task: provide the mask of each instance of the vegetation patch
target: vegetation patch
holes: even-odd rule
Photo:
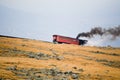
[[[115,56],[120,56],[120,54],[116,53],[109,53],[98,51],[87,51],[89,52],[97,54],[103,54]]]
[[[64,58],[64,57],[59,55],[53,54],[52,55],[39,52],[39,53],[32,52],[20,50],[15,49],[17,48],[12,49],[8,48],[0,48],[1,51],[0,56],[7,57],[19,57],[24,56],[25,57],[34,58],[38,60],[46,60],[50,59],[63,60]]]
[[[105,59],[96,59],[96,61],[108,66],[118,68],[120,68],[120,61],[109,61]]]
[[[31,68],[27,69],[29,68],[17,68],[17,66],[9,66],[11,67],[7,67],[6,70],[8,70],[15,74],[17,76],[22,78],[23,79],[38,80],[71,80],[71,79],[75,80],[79,80],[80,78],[80,73],[76,73],[72,71],[63,71],[59,69],[56,67],[49,69],[45,68],[41,69]]]
[[[14,49],[8,48],[0,48],[1,52],[0,51],[0,56],[7,57],[15,57],[20,56],[18,57],[23,56],[28,56],[25,54],[32,53],[28,51],[17,50],[15,47]]]
[[[37,54],[33,53],[29,53],[27,54],[29,58],[34,58],[38,60],[46,60],[50,59],[63,60],[65,58],[62,56],[56,55],[52,55],[41,53],[35,53]]]

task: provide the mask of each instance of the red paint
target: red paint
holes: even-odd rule
[[[81,45],[85,44],[85,41],[87,40],[81,40],[74,38],[64,36],[58,35],[53,35],[53,42],[56,43],[61,43],[72,44]],[[84,43],[83,44],[83,42],[84,42]]]

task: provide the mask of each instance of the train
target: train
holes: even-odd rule
[[[83,45],[87,43],[89,41],[76,38],[73,38],[65,36],[57,35],[53,35],[53,43],[58,44],[63,44],[61,43],[69,44],[82,45]]]

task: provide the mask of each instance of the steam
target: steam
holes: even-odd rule
[[[105,29],[106,28],[97,27],[93,28],[88,32],[79,33],[77,37],[76,36],[77,40],[79,37],[84,37],[93,38],[95,34],[96,35],[104,36],[102,35],[107,36],[107,35],[111,36],[111,40],[113,40],[117,38],[118,37],[120,37],[120,24],[119,26],[111,28]]]
[[[115,46],[111,44],[113,43],[113,39],[111,42],[110,36],[104,36],[104,34],[101,38],[101,36],[98,36],[94,38],[89,39],[87,43],[87,44],[84,45],[88,46],[106,46],[110,45]]]

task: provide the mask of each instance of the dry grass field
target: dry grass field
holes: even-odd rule
[[[0,37],[0,80],[120,80],[120,48],[106,47],[97,47],[83,46],[64,44],[55,44],[48,42],[35,40],[27,39],[16,38],[4,37]]]

